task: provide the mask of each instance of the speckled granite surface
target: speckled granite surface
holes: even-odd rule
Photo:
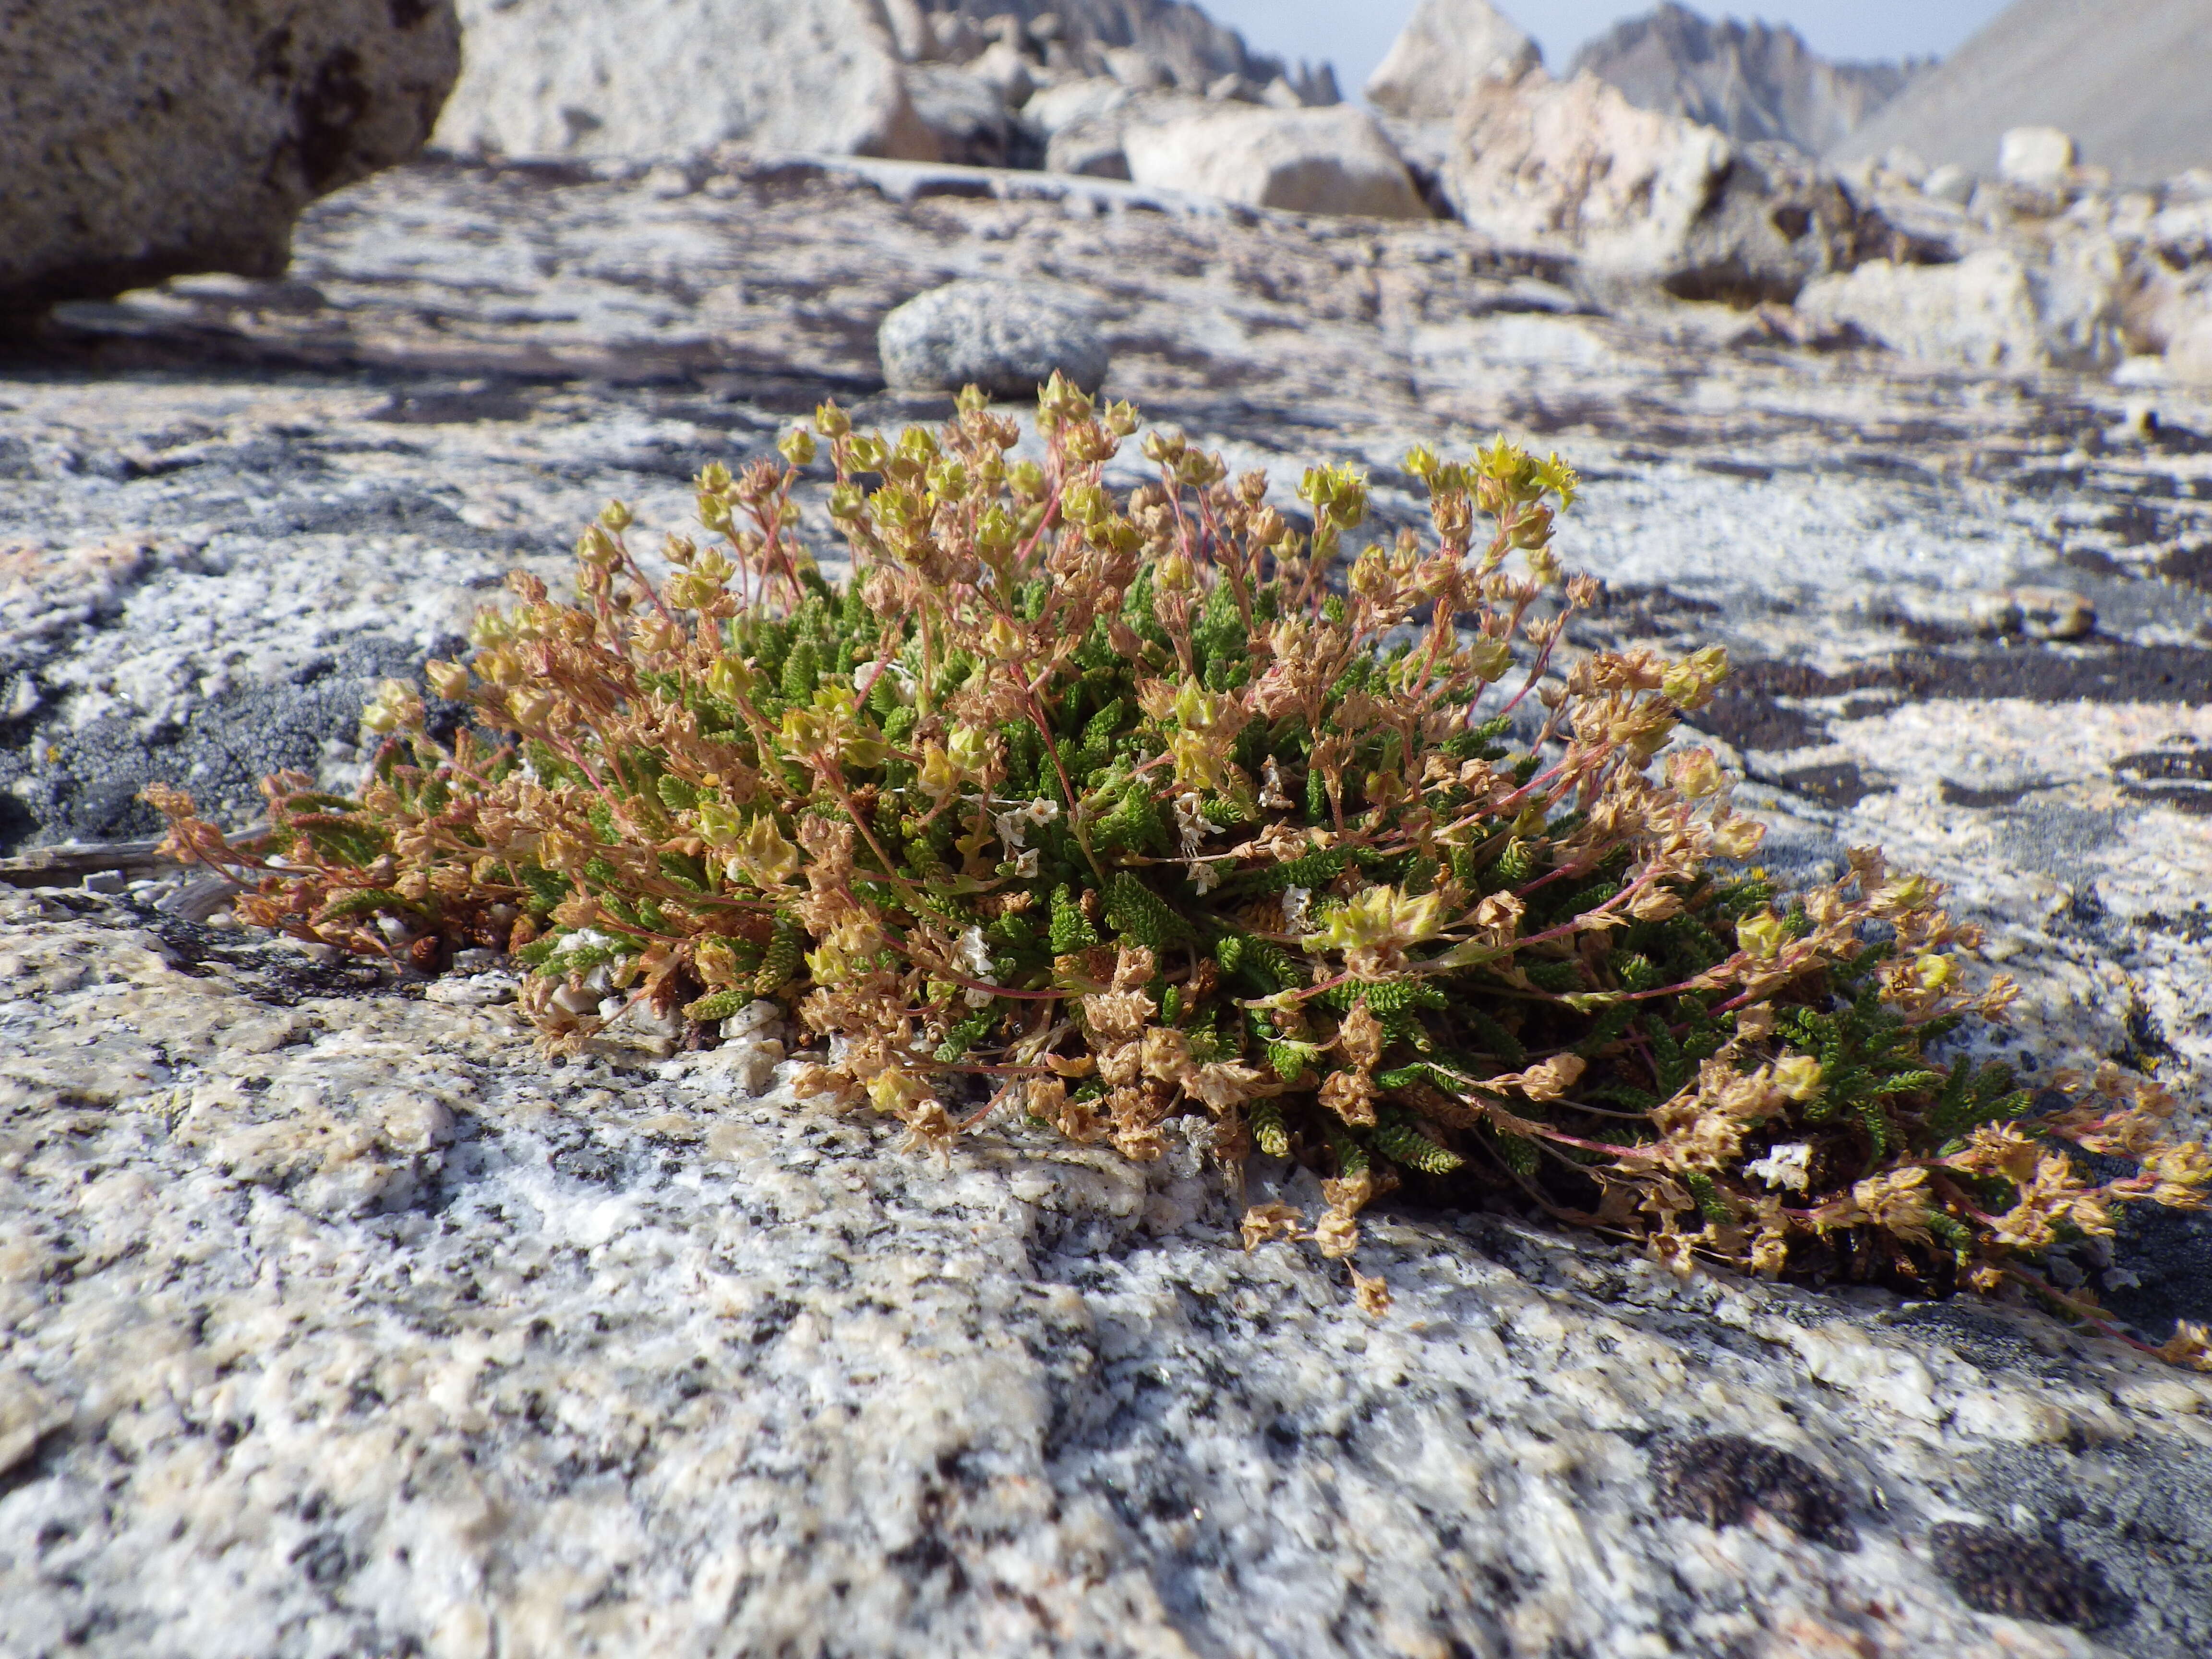
[[[883,1126],[745,1097],[737,1070],[618,1049],[570,1066],[541,1061],[499,1003],[441,1002],[112,896],[0,896],[0,1654],[231,1656],[1015,1652],[1494,1656],[2196,1654],[2212,1645],[2212,1386],[2006,1310],[1673,1278],[1508,1216],[1379,1215],[1361,1267],[1390,1280],[1395,1308],[1370,1321],[1326,1264],[1281,1244],[1238,1250],[1230,1200],[1185,1157],[1144,1171],[994,1129],[939,1165]],[[167,775],[242,816],[266,767],[348,768],[362,685],[441,647],[518,557],[552,571],[576,522],[611,493],[673,526],[698,465],[764,450],[780,421],[834,392],[888,422],[868,344],[884,308],[952,274],[1040,274],[1092,290],[1117,354],[1112,390],[1285,481],[1322,455],[1368,464],[1385,527],[1413,510],[1395,465],[1413,438],[1464,444],[1498,427],[1558,444],[1590,477],[1567,552],[1614,585],[1605,633],[1727,641],[1741,672],[1707,722],[1748,775],[1778,870],[1808,872],[1869,840],[1954,884],[2027,994],[2011,1048],[2040,1067],[2105,1054],[2159,1065],[2202,1121],[2211,1072],[2212,409],[2072,381],[1963,382],[1783,349],[1757,319],[1694,307],[1616,313],[1443,226],[1386,230],[1189,210],[1102,186],[1065,200],[942,194],[944,175],[782,167],[604,177],[433,169],[389,175],[316,210],[290,285],[193,284],[73,317],[0,368],[0,844],[142,834],[137,783]],[[1651,1462],[1668,1445],[1723,1432],[1797,1453],[1849,1498],[1858,1549],[1660,1515]],[[2094,1633],[1972,1612],[1942,1572],[1934,1527],[1959,1518],[2045,1538],[2100,1567],[2124,1601]],[[2148,1333],[2212,1314],[2212,1237],[2180,1218],[2070,1264]]]

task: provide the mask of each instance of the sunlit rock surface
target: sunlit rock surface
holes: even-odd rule
[[[885,1124],[744,1093],[758,1056],[661,1057],[643,1039],[560,1066],[537,1058],[491,973],[427,989],[185,921],[171,881],[0,896],[0,1647],[32,1655],[699,1653],[2194,1655],[2212,1644],[2212,1384],[2011,1309],[1672,1276],[1517,1214],[1376,1211],[1359,1266],[1390,1283],[1393,1309],[1362,1315],[1339,1268],[1291,1245],[1237,1249],[1235,1203],[1189,1149],[1146,1170],[993,1125],[938,1163]],[[242,823],[270,765],[352,776],[361,692],[454,642],[513,563],[557,575],[578,523],[611,495],[677,528],[700,465],[764,455],[784,422],[833,395],[878,425],[950,409],[883,392],[874,332],[894,304],[961,276],[1042,278],[1087,293],[1114,361],[1106,388],[1290,489],[1316,459],[1367,465],[1382,535],[1421,518],[1400,458],[1416,437],[1461,449],[1500,429],[1566,452],[1588,478],[1563,551],[1612,586],[1585,638],[1728,644],[1739,673],[1703,720],[1772,826],[1765,861],[1802,878],[1869,842],[1950,883],[2026,995],[2003,1048],[2031,1077],[2106,1054],[2157,1066],[2202,1127],[2211,1070],[2212,405],[2077,379],[1907,373],[1863,350],[1803,349],[1776,313],[1630,306],[1451,225],[1308,222],[1091,180],[728,160],[683,169],[412,168],[313,210],[287,283],[196,282],[65,313],[7,364],[0,582],[0,839],[9,847],[150,834],[136,788],[167,776]],[[1668,1445],[1720,1433],[1796,1454],[1844,1494],[1858,1548],[1804,1540],[1769,1516],[1723,1529],[1660,1513],[1652,1468]],[[1974,1613],[1948,1579],[1935,1528],[1959,1520],[2041,1538],[2101,1570],[2125,1605],[2096,1632]],[[2212,1313],[2212,1240],[2192,1218],[2160,1216],[2064,1266],[2150,1338]]]

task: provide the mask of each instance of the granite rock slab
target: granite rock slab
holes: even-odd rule
[[[2193,1654],[2206,1646],[2204,1384],[2015,1309],[1672,1277],[1513,1214],[1378,1213],[1360,1265],[1391,1283],[1392,1312],[1359,1315],[1337,1269],[1287,1247],[1237,1248],[1233,1200],[1188,1151],[1144,1170],[991,1127],[938,1164],[873,1119],[829,1120],[693,1060],[617,1045],[570,1066],[539,1060],[489,981],[463,1002],[182,920],[158,878],[108,895],[37,891],[0,919],[0,1602],[28,1611],[28,1653],[692,1652]],[[1911,371],[1874,352],[1804,349],[1768,313],[1622,300],[1449,223],[1346,227],[1095,180],[727,155],[688,167],[423,166],[380,176],[311,210],[284,283],[195,279],[64,313],[0,368],[0,842],[143,839],[137,788],[165,775],[243,823],[258,769],[296,763],[342,787],[362,764],[355,700],[380,677],[447,652],[513,564],[557,578],[578,524],[616,495],[650,528],[683,526],[699,466],[755,458],[823,396],[880,426],[950,411],[882,386],[874,333],[895,304],[960,276],[1047,281],[1086,296],[1114,361],[1105,389],[1291,489],[1320,459],[1369,468],[1377,535],[1419,521],[1405,448],[1511,434],[1564,451],[1586,474],[1564,552],[1610,585],[1587,640],[1729,645],[1738,674],[1700,720],[1770,825],[1769,866],[1812,878],[1869,842],[1951,884],[2025,994],[2019,1019],[1989,1040],[2033,1079],[2106,1056],[2157,1067],[2201,1131],[2212,1076],[2212,843],[2199,790],[2212,740],[2212,404],[2069,377]],[[1721,1530],[1657,1512],[1651,1460],[1680,1439],[1718,1433],[1795,1454],[1849,1495],[1859,1549],[1838,1551],[1760,1519]],[[2128,1611],[2093,1632],[1974,1613],[1953,1590],[1932,1540],[1951,1522],[2027,1534],[2099,1565]],[[2160,1215],[2063,1264],[2146,1337],[2212,1314],[2212,1241],[2196,1218]]]
[[[1361,1260],[1395,1297],[1380,1318],[1360,1313],[1336,1267],[1289,1244],[1237,1249],[1235,1206],[1188,1143],[1150,1168],[1000,1128],[941,1158],[902,1147],[897,1125],[739,1094],[708,1055],[660,1060],[616,1043],[571,1065],[539,1059],[509,1008],[447,1006],[392,987],[334,986],[296,952],[249,950],[126,901],[46,891],[0,903],[10,993],[0,1009],[0,1193],[11,1224],[0,1255],[0,1571],[11,1651],[31,1655],[734,1653],[1397,1654],[2187,1655],[2212,1636],[2212,1383],[2012,1310],[1674,1277],[1639,1257],[1495,1215],[1377,1214]],[[2106,1576],[2125,1617],[2100,1634],[1972,1613],[1946,1581],[1935,1528],[1960,1521],[2038,1531]],[[1668,1446],[1722,1433],[1795,1455],[1841,1495],[1850,1526],[1811,1541],[1764,1510],[1727,1528],[1661,1514],[1652,1472]],[[1248,1195],[1318,1202],[1310,1181],[1261,1164]]]

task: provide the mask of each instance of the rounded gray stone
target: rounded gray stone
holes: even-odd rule
[[[1109,367],[1109,354],[1081,301],[1037,284],[968,278],[921,295],[890,312],[879,329],[878,348],[887,382],[891,388],[910,391],[957,391],[972,383],[995,398],[1028,398],[1057,370],[1088,391],[1098,389]]]

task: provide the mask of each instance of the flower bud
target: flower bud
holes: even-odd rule
[[[697,947],[694,957],[696,972],[702,981],[711,988],[722,988],[735,985],[738,971],[735,952],[729,945],[719,939],[710,939]]]
[[[1680,752],[1671,758],[1668,769],[1675,789],[1692,799],[1702,799],[1719,793],[1728,787],[1728,778],[1712,750],[1699,748]]]
[[[1073,524],[1088,526],[1103,521],[1112,511],[1111,499],[1104,490],[1094,485],[1079,484],[1068,487],[1062,494],[1062,512],[1066,520]]]
[[[1547,507],[1535,507],[1526,510],[1516,520],[1509,534],[1509,539],[1513,546],[1522,550],[1533,552],[1544,547],[1549,543],[1553,532],[1553,514]]]
[[[1716,646],[1705,648],[1667,668],[1662,679],[1662,692],[1679,707],[1686,710],[1697,710],[1710,702],[1714,690],[1729,677],[1729,667],[1724,647]]]
[[[613,540],[600,523],[595,523],[586,527],[578,542],[577,555],[580,562],[594,568],[609,569],[620,562],[620,552]]]
[[[1465,656],[1469,670],[1486,683],[1493,683],[1504,678],[1513,667],[1513,659],[1510,647],[1504,641],[1485,637],[1477,640],[1468,648]]]
[[[848,434],[852,429],[850,417],[834,402],[825,402],[817,407],[814,419],[817,432],[824,439],[835,440]]]
[[[1012,550],[1017,538],[1017,525],[1002,504],[994,503],[978,516],[974,534],[974,544],[978,555],[991,561],[1002,558]]]
[[[599,514],[599,522],[612,532],[618,534],[627,530],[635,522],[632,510],[620,500],[615,500],[607,503]]]
[[[726,702],[734,702],[750,692],[755,677],[744,662],[734,657],[725,656],[717,660],[708,672],[707,678],[708,690],[711,695]]]
[[[1923,876],[1905,875],[1891,881],[1878,889],[1873,897],[1873,904],[1877,912],[1888,915],[1915,908],[1926,903],[1935,896],[1937,890],[1934,884]]]
[[[966,470],[957,460],[944,458],[933,462],[927,470],[927,479],[929,489],[942,501],[957,502],[965,498],[970,489]]]
[[[459,701],[465,696],[470,684],[470,674],[465,667],[451,662],[432,659],[425,664],[425,675],[436,696],[448,701]]]
[[[778,449],[791,466],[802,469],[811,464],[817,454],[815,437],[803,428],[793,428],[778,443]]]

